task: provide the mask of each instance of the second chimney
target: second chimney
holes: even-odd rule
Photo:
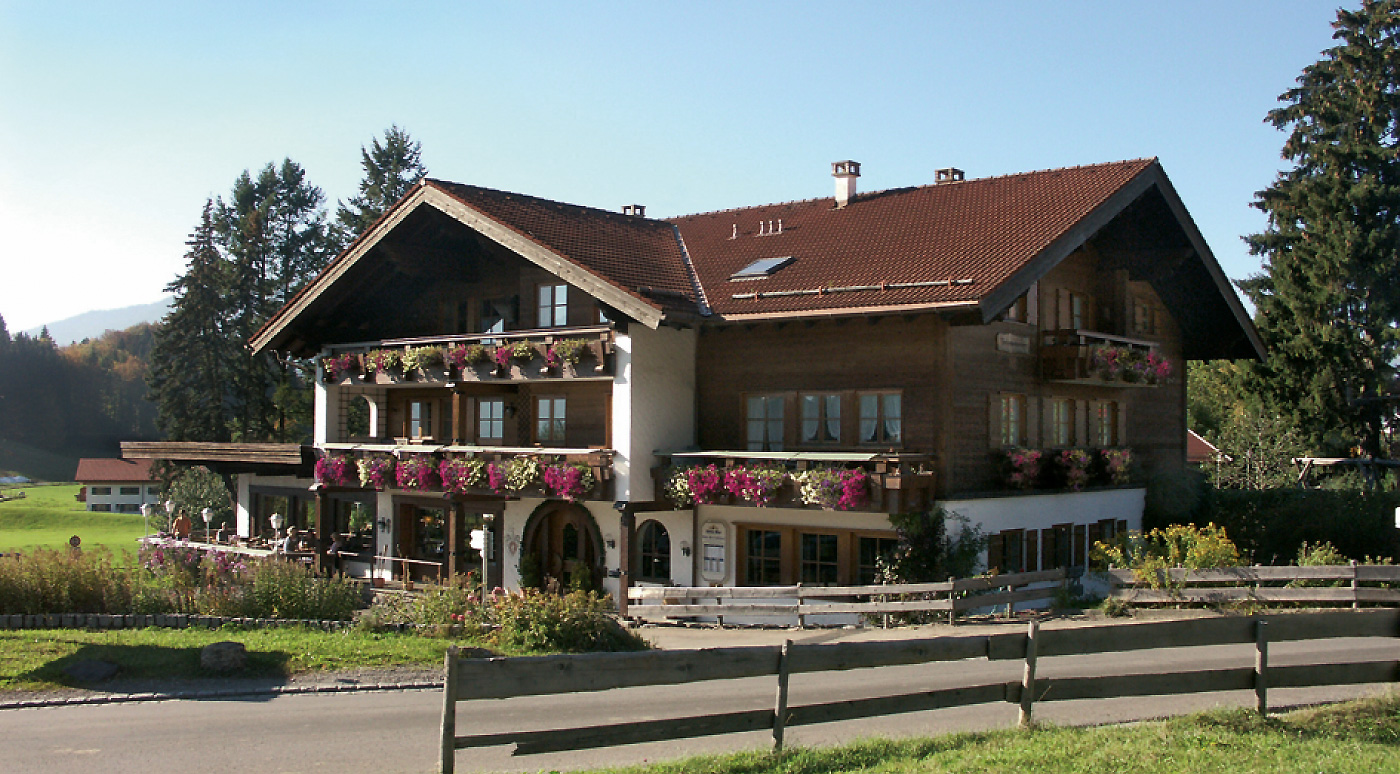
[[[832,162],[832,174],[835,179],[835,202],[836,208],[844,208],[854,196],[856,192],[856,180],[860,175],[860,163],[849,160]]]

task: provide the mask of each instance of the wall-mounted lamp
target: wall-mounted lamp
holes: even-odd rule
[[[606,546],[610,549],[616,548],[617,543],[616,538],[610,534],[605,536],[605,540]]]
[[[615,511],[621,512],[625,511],[628,505],[628,501],[616,501],[612,504]]]
[[[513,403],[507,403],[504,408],[504,413],[506,418],[514,418],[516,414],[517,408]]]
[[[607,571],[607,576],[611,578],[620,578],[622,574],[621,569],[611,569]]]
[[[681,541],[680,546],[681,552],[684,557],[691,557],[691,547],[688,541]]]
[[[377,525],[380,531],[389,531],[391,524],[389,517],[379,517],[376,522]]]

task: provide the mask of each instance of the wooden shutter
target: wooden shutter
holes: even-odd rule
[[[1037,571],[1041,568],[1038,541],[1038,531],[1034,530],[1027,530],[1024,534],[1024,542],[1023,571],[1032,572]]]
[[[1042,566],[1047,569],[1062,565],[1058,565],[1058,553],[1060,545],[1057,526],[1041,530],[1042,558],[1043,556]]]
[[[1089,431],[1089,424],[1090,404],[1089,400],[1077,400],[1073,402],[1075,414],[1074,419],[1074,437],[1072,443],[1079,446],[1089,446],[1091,437]]]
[[[1039,283],[1035,283],[1027,290],[1026,297],[1026,309],[1025,322],[1040,325],[1039,310],[1038,287]],[[1047,326],[1039,326],[1043,328]]]
[[[1074,541],[1073,550],[1073,562],[1075,566],[1087,566],[1087,525],[1074,525],[1073,530]]]
[[[988,543],[988,552],[987,567],[988,571],[997,570],[1002,568],[1004,561],[1004,537],[1000,534],[989,536]]]
[[[988,409],[988,446],[992,449],[1001,449],[1001,395],[997,393],[990,393]]]
[[[1040,446],[1040,439],[1043,437],[1040,432],[1040,418],[1042,413],[1040,409],[1040,399],[1027,395],[1024,400],[1024,410],[1026,415],[1023,419],[1024,434],[1023,441],[1025,446],[1033,448]]]
[[[1118,446],[1128,446],[1127,423],[1127,406],[1126,402],[1119,402],[1117,406],[1117,423],[1118,437],[1115,439]]]

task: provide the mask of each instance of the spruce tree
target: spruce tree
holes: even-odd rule
[[[1333,37],[1338,43],[1306,69],[1267,118],[1277,128],[1290,132],[1281,155],[1293,164],[1257,197],[1253,205],[1269,215],[1265,232],[1245,237],[1252,253],[1263,257],[1264,272],[1239,284],[1256,305],[1258,326],[1270,352],[1256,382],[1272,409],[1290,420],[1317,451],[1338,451],[1358,444],[1363,454],[1379,456],[1383,418],[1394,415],[1390,397],[1397,351],[1396,325],[1400,322],[1400,145],[1400,16],[1396,0],[1367,0],[1358,11],[1339,10]]]
[[[421,143],[414,141],[406,131],[392,125],[385,133],[382,144],[378,138],[373,139],[371,148],[361,147],[363,175],[358,195],[340,203],[336,217],[336,225],[340,233],[342,247],[352,241],[409,191],[416,182],[428,173],[421,161]]]
[[[156,332],[148,379],[150,401],[157,403],[157,425],[170,441],[230,441],[230,388],[231,366],[240,358],[240,342],[228,335],[226,297],[229,279],[229,264],[219,250],[213,216],[213,201],[205,203],[200,222],[188,240],[187,271],[164,289],[174,295],[171,308]]]

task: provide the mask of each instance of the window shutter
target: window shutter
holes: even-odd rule
[[[1090,445],[1090,437],[1088,425],[1090,409],[1088,400],[1076,400],[1074,404],[1075,415],[1074,420],[1074,435],[1073,444],[1081,446]]]
[[[1031,285],[1026,294],[1026,316],[1025,321],[1034,324],[1039,324],[1038,282]]]
[[[1042,555],[1043,557],[1042,565],[1048,568],[1057,566],[1061,566],[1058,562],[1059,543],[1058,536],[1057,527],[1053,527],[1041,530]]]
[[[1040,420],[1041,413],[1040,408],[1040,400],[1034,396],[1027,396],[1024,402],[1026,414],[1024,423],[1025,429],[1024,438],[1025,446],[1034,448],[1041,445]]]
[[[1087,525],[1073,525],[1073,538],[1074,542],[1072,554],[1074,566],[1087,566],[1087,562],[1086,558],[1087,554]]]
[[[1004,562],[1004,540],[1001,534],[997,534],[989,537],[988,542],[988,552],[987,567],[988,571],[1000,569]]]
[[[1024,567],[1024,571],[1033,572],[1040,570],[1040,557],[1038,548],[1038,532],[1035,530],[1028,530],[1025,532]]]
[[[1001,396],[997,393],[990,393],[988,409],[988,437],[989,449],[1001,449]]]
[[[1057,290],[1057,327],[1061,329],[1068,329],[1072,328],[1072,313],[1070,296],[1070,292],[1066,289],[1061,288]]]
[[[1085,445],[1090,446],[1100,446],[1100,436],[1099,407],[1101,402],[1096,400],[1088,400],[1086,403],[1086,428]]]
[[[1121,401],[1118,405],[1118,415],[1117,420],[1118,428],[1118,436],[1116,440],[1118,446],[1128,446],[1127,423],[1127,404]]]
[[[1050,398],[1031,398],[1030,400],[1038,403],[1040,407],[1040,437],[1047,440],[1045,445],[1048,445],[1050,440],[1054,437],[1052,399]]]

